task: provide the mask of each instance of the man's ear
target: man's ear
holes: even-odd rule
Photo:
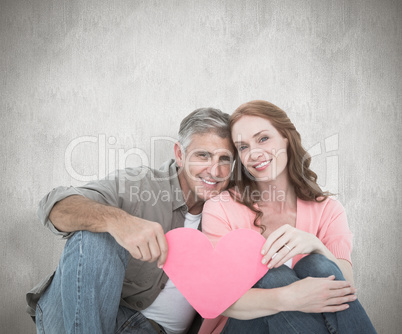
[[[183,165],[184,155],[182,151],[182,147],[180,143],[178,142],[176,142],[174,146],[175,158],[176,162],[179,167],[183,167]]]

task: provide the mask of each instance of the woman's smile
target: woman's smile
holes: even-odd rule
[[[261,171],[266,169],[271,163],[273,159],[269,159],[271,160],[265,160],[267,161],[260,162],[254,165],[253,164],[253,168],[257,170],[257,171]]]

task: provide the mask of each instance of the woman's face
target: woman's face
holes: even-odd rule
[[[286,175],[287,167],[287,150],[288,140],[279,133],[269,120],[256,116],[243,116],[232,126],[232,139],[242,162],[251,175],[255,177],[257,181],[267,181],[276,180],[281,175]]]

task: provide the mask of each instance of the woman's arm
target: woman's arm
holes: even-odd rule
[[[298,311],[308,313],[336,312],[345,310],[349,307],[348,302],[353,302],[356,298],[354,294],[357,290],[346,281],[335,281],[333,276],[326,278],[313,278],[309,277],[284,287],[271,289],[251,289],[222,314],[226,316],[242,320],[246,320],[275,314],[282,311]]]
[[[335,257],[333,253],[326,247],[322,241],[312,234],[295,228],[289,225],[283,225],[272,233],[268,238],[262,249],[263,259],[262,258],[263,263],[268,265],[268,268],[277,268],[285,263],[290,259],[299,254],[307,254],[318,253],[323,255],[338,265],[342,272],[346,280],[353,284],[353,273],[351,263],[344,259]]]
[[[335,281],[333,276],[326,278],[307,278],[284,287],[272,289],[251,289],[246,293],[223,313],[223,315],[239,319],[250,319],[275,314],[282,311],[290,311],[313,312],[319,313],[324,312],[334,312],[344,310],[348,308],[347,303],[353,301],[356,297],[352,294],[356,292],[353,286],[348,282],[342,281]],[[202,219],[202,230],[214,245],[218,240],[233,229],[232,224],[237,223],[236,228],[247,228],[246,220],[246,216],[243,211],[244,208],[239,203],[235,203],[228,198],[221,195],[222,199],[217,198],[207,201],[204,207]]]
[[[320,203],[310,202],[308,208],[304,205],[298,214],[302,215],[303,219],[302,223],[303,227],[297,229],[289,225],[283,225],[271,234],[267,239],[262,251],[264,257],[263,261],[268,265],[268,268],[276,268],[282,265],[291,258],[300,254],[320,253],[338,265],[346,279],[353,284],[353,275],[350,257],[352,249],[352,234],[348,226],[346,214],[344,208],[338,201],[329,198],[324,202]]]

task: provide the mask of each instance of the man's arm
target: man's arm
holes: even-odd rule
[[[158,266],[162,266],[166,260],[167,254],[167,243],[165,238],[163,229],[160,224],[142,219],[131,215],[124,211],[115,207],[102,204],[79,195],[73,195],[63,199],[55,204],[51,210],[49,216],[50,221],[59,231],[68,232],[72,232],[80,230],[85,230],[93,232],[109,232],[121,246],[128,250],[133,257],[144,261],[153,262],[158,260]]]

